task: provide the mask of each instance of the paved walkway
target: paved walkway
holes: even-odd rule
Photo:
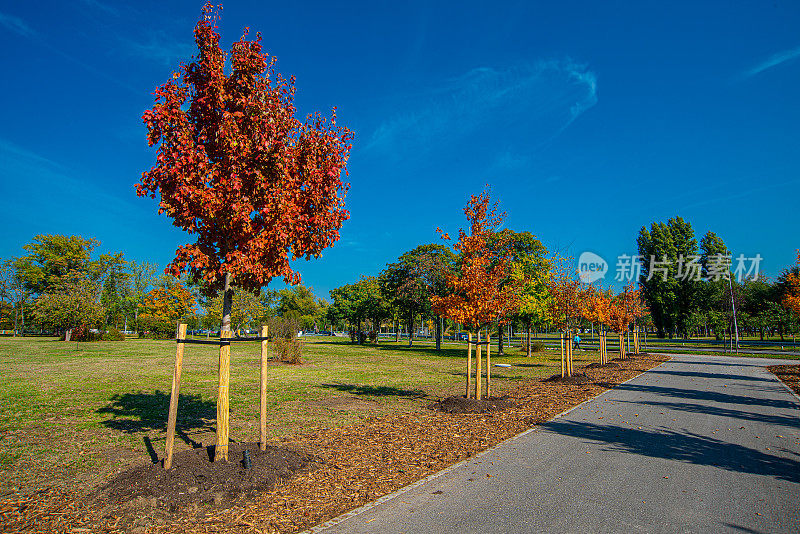
[[[678,355],[666,363],[582,405],[566,414],[395,494],[314,529],[330,533],[374,532],[378,533],[557,532],[691,532],[800,533],[800,400],[762,366],[796,361],[708,356]]]

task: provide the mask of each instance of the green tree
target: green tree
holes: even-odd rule
[[[540,322],[546,317],[546,301],[548,294],[546,282],[550,267],[550,262],[546,259],[547,249],[531,232],[516,232],[509,229],[505,229],[489,237],[489,244],[494,247],[501,243],[506,250],[502,252],[501,257],[510,257],[512,264],[511,274],[507,283],[517,283],[521,281],[524,285],[521,297],[520,306],[510,319],[520,321],[527,329],[528,336],[527,353],[530,357],[530,331],[533,324]],[[504,337],[503,326],[498,322],[498,355],[504,355]]]
[[[73,329],[80,327],[87,329],[102,326],[104,321],[104,311],[99,298],[100,289],[97,283],[87,279],[63,282],[54,290],[40,295],[36,300],[34,306],[34,313],[37,320],[43,327],[65,332],[65,338],[68,342]]]
[[[457,257],[448,247],[436,244],[421,245],[399,257],[397,262],[389,264],[379,277],[381,291],[389,305],[394,307],[407,323],[409,334],[409,346],[412,346],[415,319],[418,315],[427,316],[434,315],[436,320],[436,334],[437,350],[441,349],[441,317],[433,313],[431,302],[432,296],[444,296],[447,291],[447,275],[456,269]],[[387,316],[391,312],[387,307]]]
[[[35,236],[32,242],[23,246],[28,254],[14,260],[17,273],[25,286],[32,294],[38,295],[54,292],[62,282],[74,282],[80,279],[85,279],[96,282],[102,277],[104,266],[101,260],[91,260],[92,251],[100,244],[95,238],[85,239],[79,236],[71,236],[39,234]]]
[[[294,287],[280,290],[277,295],[277,306],[276,310],[278,315],[285,318],[290,318],[296,321],[302,330],[310,330],[316,327],[322,303],[321,299],[317,299],[311,289],[301,285]]]
[[[659,337],[672,336],[676,333],[683,336],[688,336],[688,322],[692,312],[698,307],[699,293],[700,288],[695,269],[700,267],[691,259],[698,258],[698,245],[690,223],[678,216],[665,222],[652,223],[650,230],[642,226],[637,241],[639,254],[642,258],[642,270],[639,282],[643,292],[643,296],[651,313]]]

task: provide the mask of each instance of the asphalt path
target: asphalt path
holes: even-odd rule
[[[800,532],[800,400],[762,366],[797,361],[673,354],[673,359],[583,404],[565,414],[400,491],[311,530],[329,533],[374,532],[378,533],[559,532],[709,532],[781,533]]]

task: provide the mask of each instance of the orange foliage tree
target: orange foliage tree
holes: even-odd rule
[[[275,60],[263,53],[260,34],[253,40],[247,38],[248,30],[231,46],[230,55],[222,51],[213,8],[209,2],[193,32],[198,49],[197,57],[155,90],[155,106],[143,114],[150,146],[158,146],[156,166],[142,174],[141,182],[136,185],[139,197],[160,195],[159,211],[173,218],[173,224],[196,236],[196,242],[179,247],[168,269],[176,277],[187,270],[210,298],[224,289],[222,330],[229,333],[233,285],[253,292],[268,284],[273,277],[282,276],[287,283],[300,284],[300,276],[289,263],[299,257],[318,257],[323,249],[339,239],[339,228],[349,215],[343,204],[348,185],[340,179],[345,172],[353,135],[347,128],[336,126],[335,108],[329,120],[318,114],[310,114],[303,123],[296,118],[294,77],[286,79],[274,70]]]
[[[587,320],[597,324],[600,335],[600,344],[604,343],[605,337],[604,329],[609,323],[610,311],[613,295],[610,290],[604,291],[590,284],[586,289],[583,310],[583,317]],[[600,364],[606,364],[608,363],[604,345],[601,345],[600,352]]]
[[[145,296],[142,306],[142,311],[139,317],[142,325],[154,337],[171,337],[175,332],[177,320],[185,317],[194,313],[197,304],[194,295],[183,285],[168,278],[164,278],[160,286],[155,288]]]
[[[498,212],[497,202],[492,202],[488,191],[484,190],[479,196],[472,195],[464,211],[469,224],[469,229],[459,229],[459,238],[453,247],[460,260],[460,268],[446,275],[446,282],[449,292],[443,296],[431,296],[431,303],[435,313],[476,330],[496,322],[504,325],[518,308],[524,281],[512,276],[513,250],[503,240],[508,237],[496,232],[506,214]],[[450,236],[438,229],[444,239],[449,240]]]
[[[587,292],[585,283],[578,278],[577,273],[567,267],[570,262],[566,259],[558,259],[553,261],[551,275],[547,282],[550,298],[548,302],[550,319],[554,325],[562,331],[566,338],[566,352],[562,351],[562,377],[572,375],[571,345],[572,341],[571,334],[584,313]]]
[[[625,286],[622,292],[612,299],[609,306],[606,324],[614,331],[618,333],[620,349],[620,358],[624,358],[626,354],[624,342],[624,336],[631,324],[635,323],[636,319],[643,317],[648,313],[641,297],[641,290],[634,290],[632,283]]]

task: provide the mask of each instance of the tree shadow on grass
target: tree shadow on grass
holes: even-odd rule
[[[699,465],[713,466],[730,471],[768,476],[795,483],[800,482],[800,462],[790,459],[764,453],[755,449],[693,433],[687,431],[679,432],[664,428],[651,431],[558,419],[540,425],[545,429],[555,433],[593,441],[605,446],[607,450],[614,450],[636,454],[647,457],[669,459]]]
[[[423,398],[428,395],[422,390],[409,390],[386,386],[357,385],[353,384],[320,384],[319,387],[338,390],[339,391],[361,396],[373,396],[378,397],[393,396],[413,398]]]
[[[401,342],[400,344],[392,344],[364,345],[375,349],[414,353],[427,356],[444,357],[461,357],[466,358],[466,345],[460,346],[449,346],[443,345],[440,351],[437,351],[435,347],[416,345],[409,347]]]
[[[142,392],[117,394],[112,397],[108,405],[98,409],[97,413],[111,417],[101,422],[102,426],[130,434],[151,431],[165,431],[166,427],[170,400],[170,395],[157,390],[151,394]],[[176,435],[191,446],[197,449],[201,444],[191,439],[188,432],[207,431],[214,430],[213,422],[216,418],[216,403],[212,401],[203,401],[200,395],[188,394],[180,394],[176,422]]]

